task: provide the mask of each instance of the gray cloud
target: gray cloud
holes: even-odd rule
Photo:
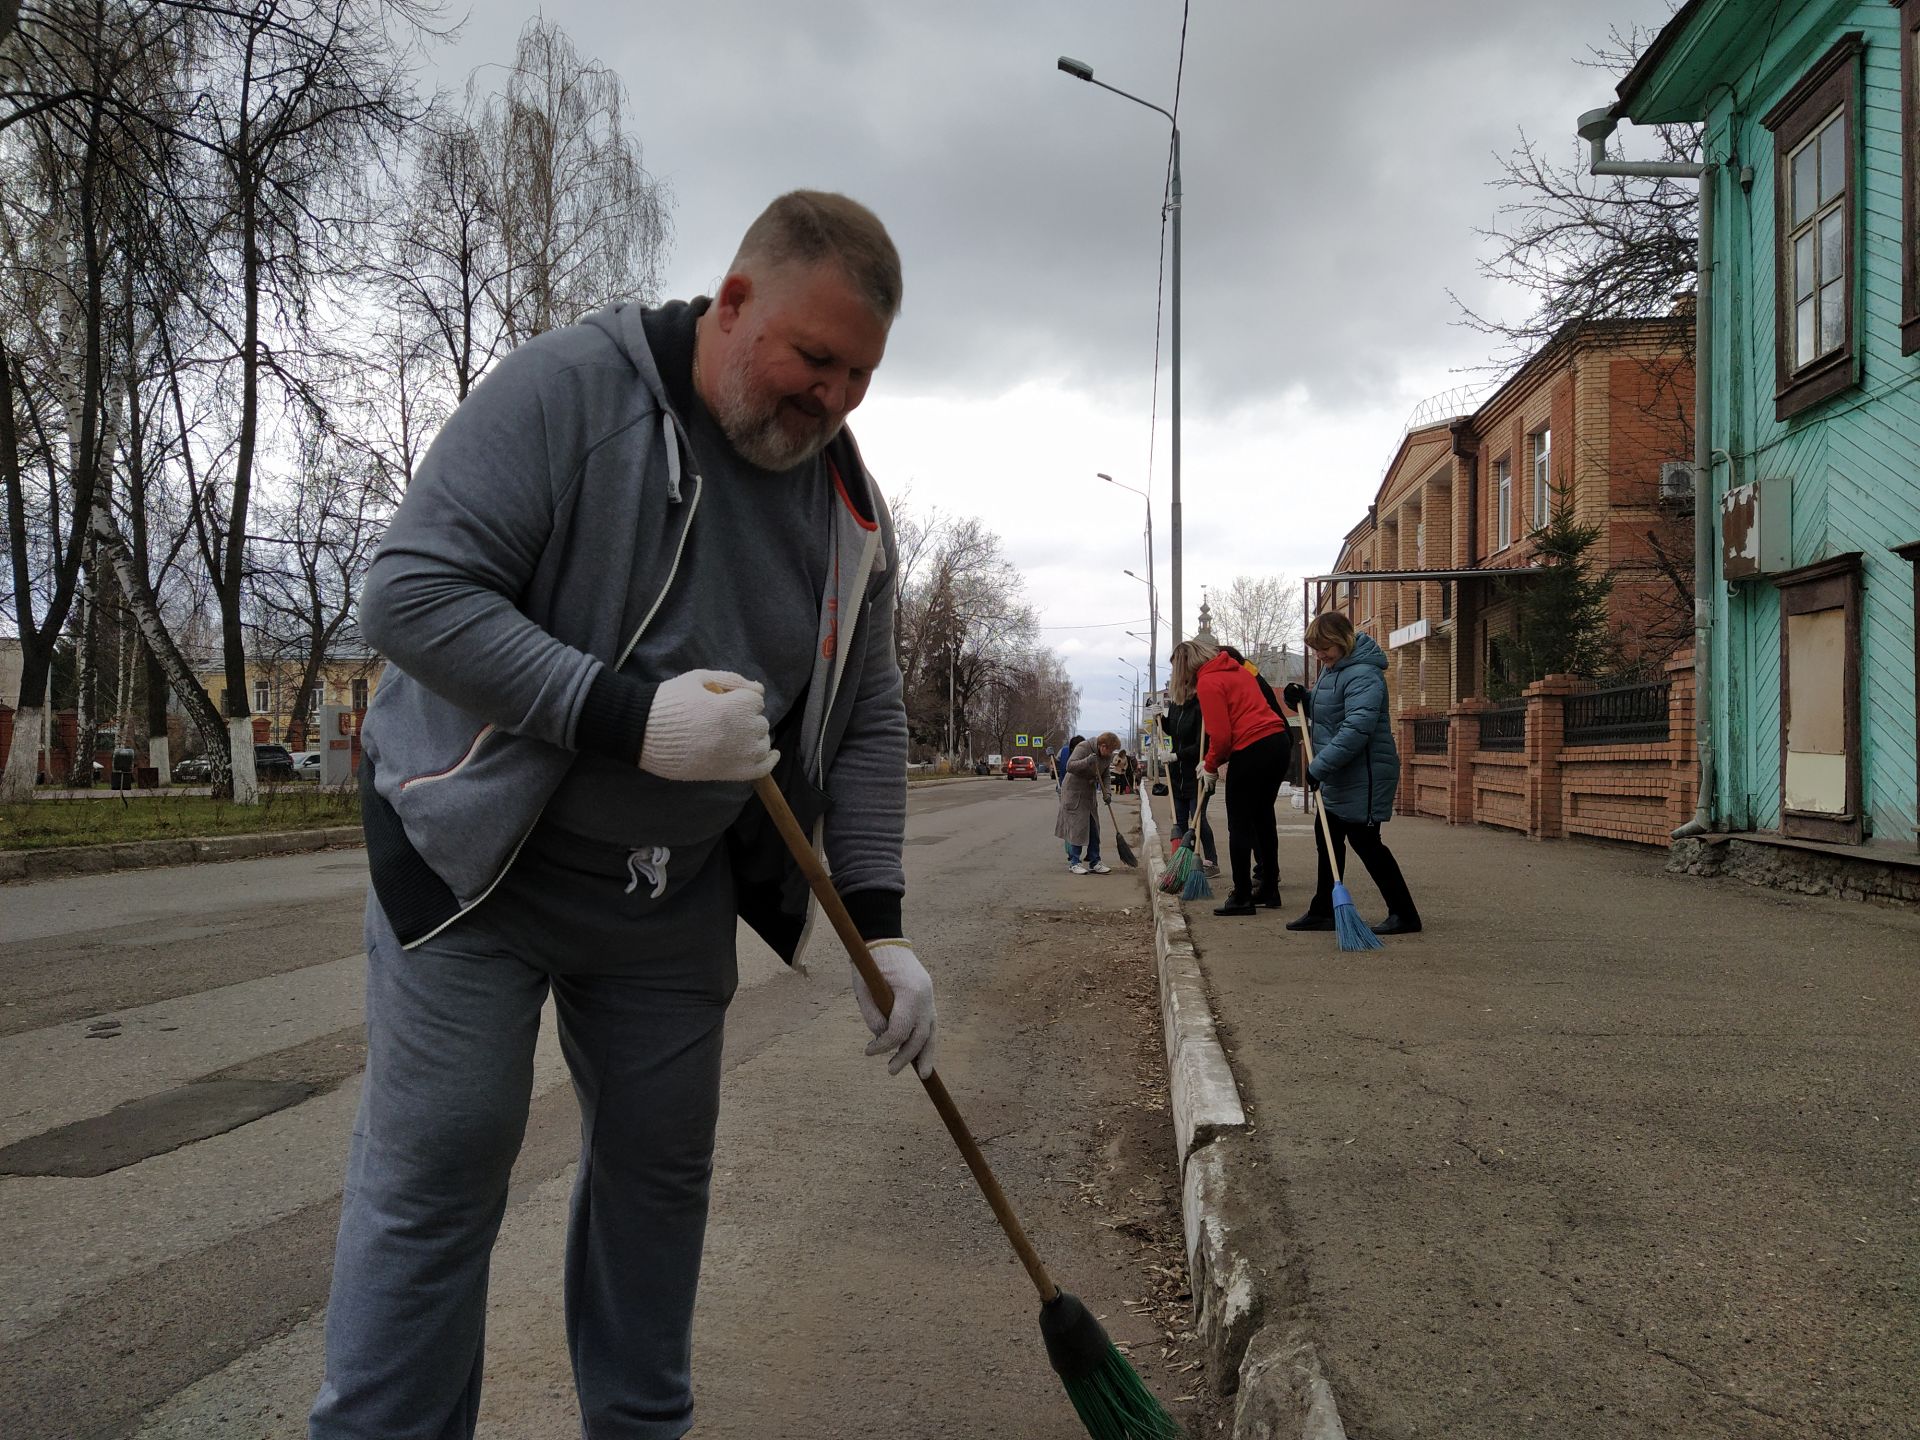
[[[890,222],[909,265],[908,305],[889,364],[889,383],[927,394],[992,389],[1029,374],[1142,393],[1150,377],[1166,124],[1159,116],[1053,69],[1061,51],[1093,63],[1100,78],[1170,107],[1181,10],[1168,0],[938,6],[833,2],[805,9],[741,0],[654,9],[640,22],[627,7],[548,0],[545,12],[626,78],[650,165],[674,183],[678,240],[670,273],[683,291],[711,284],[745,221],[774,193],[797,183],[842,188],[868,201]],[[1479,296],[1471,231],[1492,215],[1492,153],[1512,146],[1519,125],[1547,138],[1566,135],[1577,110],[1606,97],[1608,78],[1572,63],[1612,22],[1658,22],[1665,0],[1625,0],[1605,19],[1577,0],[1291,4],[1195,7],[1181,105],[1186,189],[1184,354],[1191,415],[1223,411],[1298,383],[1335,408],[1353,388],[1477,357],[1483,345],[1455,328],[1447,287]],[[477,60],[505,60],[525,10],[496,0],[477,0],[460,46],[442,61],[453,83]]]

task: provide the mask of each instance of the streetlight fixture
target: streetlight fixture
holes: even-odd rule
[[[1097,478],[1142,497],[1145,504],[1146,520],[1147,582],[1150,592],[1148,692],[1150,698],[1158,688],[1157,677],[1157,591],[1153,585],[1154,567],[1151,498],[1150,493],[1119,482],[1104,472],[1096,472]],[[1158,779],[1157,754],[1152,759],[1153,778]]]
[[[1132,708],[1129,725],[1128,748],[1132,749],[1143,727],[1141,692],[1142,674],[1139,668],[1122,656],[1116,658],[1133,673],[1132,692]]]
[[[1158,604],[1157,589],[1150,580],[1142,577],[1128,569],[1121,572],[1148,587],[1150,594],[1150,633],[1157,633]],[[1159,760],[1158,747],[1155,746],[1150,757],[1150,770],[1152,779],[1159,780]],[[1149,686],[1149,695],[1153,694],[1153,685]],[[1150,664],[1152,646],[1150,641]]]
[[[1178,645],[1182,639],[1181,603],[1182,593],[1181,422],[1181,236],[1182,190],[1180,163],[1180,133],[1174,116],[1166,109],[1096,79],[1091,66],[1067,56],[1058,57],[1057,68],[1071,77],[1093,84],[1167,117],[1172,131],[1170,208],[1172,218],[1171,301],[1170,347],[1171,351],[1171,626],[1172,645]]]

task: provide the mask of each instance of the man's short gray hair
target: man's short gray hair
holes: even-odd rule
[[[903,284],[900,257],[884,225],[872,211],[847,196],[829,192],[797,190],[777,198],[749,227],[730,269],[737,272],[776,268],[794,263],[809,265],[832,259],[840,265],[851,282],[883,320],[891,323],[901,307]]]

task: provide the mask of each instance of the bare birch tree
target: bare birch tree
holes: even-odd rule
[[[1211,598],[1215,632],[1222,642],[1234,646],[1250,659],[1279,652],[1284,648],[1298,651],[1303,639],[1302,596],[1297,586],[1284,575],[1239,575]]]
[[[211,151],[212,198],[220,220],[209,239],[228,284],[214,317],[227,342],[236,404],[232,464],[200,492],[208,507],[206,558],[220,609],[229,730],[238,735],[250,713],[244,617],[248,530],[259,458],[275,427],[300,411],[323,411],[295,364],[323,285],[352,271],[362,209],[360,178],[378,143],[396,138],[422,110],[411,89],[410,55],[397,37],[436,15],[434,0],[258,0],[248,9],[223,9],[209,17],[220,42],[203,52],[201,127]],[[254,799],[250,744],[234,753],[236,799]]]
[[[538,16],[523,29],[503,92],[486,100],[475,127],[493,183],[493,202],[505,264],[498,287],[499,311],[506,339],[513,346],[615,300],[656,298],[670,233],[670,195],[665,185],[645,171],[640,142],[626,130],[627,96],[618,76],[598,62],[583,60],[563,29]]]

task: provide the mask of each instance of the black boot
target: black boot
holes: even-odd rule
[[[1236,892],[1229,894],[1224,903],[1212,912],[1217,916],[1235,917],[1253,915],[1258,912],[1253,901],[1247,897]]]
[[[1336,923],[1332,913],[1322,914],[1311,910],[1286,923],[1284,927],[1287,931],[1302,932],[1320,932],[1336,930]]]
[[[1269,909],[1277,909],[1282,908],[1283,903],[1280,891],[1277,885],[1270,889],[1256,892],[1253,903],[1260,908]]]
[[[1382,922],[1372,928],[1375,934],[1380,936],[1418,933],[1424,928],[1417,913],[1390,913]]]

